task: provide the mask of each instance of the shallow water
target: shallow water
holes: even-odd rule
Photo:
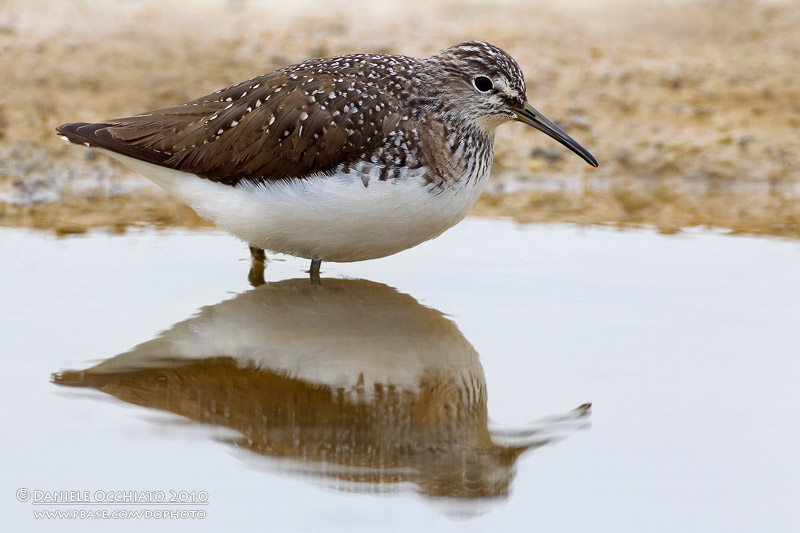
[[[436,240],[390,258],[347,265],[323,264],[323,288],[314,290],[305,279],[306,261],[278,255],[267,264],[265,285],[253,290],[247,283],[248,249],[233,239],[214,232],[151,231],[61,239],[22,230],[0,230],[4,371],[0,378],[6,408],[2,492],[3,521],[16,529],[157,529],[393,530],[682,531],[796,531],[800,525],[800,403],[797,399],[800,293],[800,245],[791,241],[697,233],[666,236],[645,230],[628,232],[567,226],[518,226],[506,221],[469,219]],[[19,488],[44,491],[164,491],[206,491],[208,501],[175,505],[36,504],[13,497]],[[35,520],[33,510],[135,509],[204,510],[206,518],[133,520],[73,519]]]

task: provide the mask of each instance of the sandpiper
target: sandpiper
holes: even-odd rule
[[[234,85],[189,102],[137,115],[94,123],[66,123],[56,129],[66,141],[100,150],[167,189],[217,227],[249,243],[255,256],[269,250],[311,259],[311,277],[318,279],[321,261],[350,262],[387,256],[432,239],[463,219],[484,188],[492,163],[495,128],[514,119],[536,128],[566,146],[594,167],[596,158],[528,103],[523,74],[516,61],[499,47],[473,40],[455,45],[425,59],[385,54],[358,54],[308,60]]]

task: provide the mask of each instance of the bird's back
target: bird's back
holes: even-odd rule
[[[419,66],[420,60],[394,55],[360,54],[313,60],[257,77],[186,103],[132,116],[95,123],[68,123],[56,130],[70,142],[100,148],[152,164],[186,172],[227,185],[234,185],[245,179],[256,181],[273,181],[305,177],[370,158],[402,124],[409,121],[408,101],[413,90],[413,70]]]

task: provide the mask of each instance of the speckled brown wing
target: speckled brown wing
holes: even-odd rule
[[[304,177],[319,172],[330,171],[341,165],[367,156],[383,142],[385,133],[394,129],[401,120],[403,113],[400,95],[406,91],[405,87],[365,80],[359,75],[357,63],[351,70],[323,71],[319,64],[309,63],[261,76],[184,104],[161,109],[140,115],[91,124],[73,123],[60,126],[57,130],[73,142],[99,147],[151,163],[195,174],[217,182],[234,185],[243,179],[274,180]]]

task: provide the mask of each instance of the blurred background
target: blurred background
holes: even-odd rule
[[[8,531],[52,531],[52,521],[33,522],[32,505],[12,498],[17,490],[205,490],[211,497],[207,521],[162,522],[162,530],[395,531],[800,532],[800,406],[797,402],[800,282],[800,3],[796,0],[482,0],[326,0],[0,0],[0,322],[5,364],[0,379],[6,433],[0,506]],[[218,231],[190,231],[208,225],[165,191],[99,153],[62,143],[53,128],[68,121],[98,121],[176,104],[307,58],[357,52],[391,52],[421,57],[471,38],[490,41],[516,57],[526,75],[529,101],[598,157],[597,170],[545,135],[517,123],[499,128],[492,177],[472,216],[434,241],[382,260],[323,266],[324,292],[308,285],[306,260],[271,255],[256,284],[246,245]],[[105,530],[103,520],[60,520],[60,530]],[[141,531],[140,521],[116,521],[114,530]]]
[[[96,121],[182,102],[262,73],[311,57],[360,52],[388,52],[423,57],[462,40],[481,39],[502,47],[518,60],[524,71],[531,103],[588,148],[601,163],[595,170],[543,135],[516,123],[501,127],[498,134],[492,180],[472,213],[530,221],[655,227],[666,234],[697,225],[744,233],[800,237],[800,3],[793,1],[719,0],[612,0],[559,3],[534,0],[506,0],[498,2],[431,0],[382,1],[152,0],[0,0],[0,224],[52,230],[59,234],[81,233],[92,227],[121,231],[131,224],[192,227],[206,224],[171,196],[107,158],[63,144],[54,133],[54,126],[69,121]]]

